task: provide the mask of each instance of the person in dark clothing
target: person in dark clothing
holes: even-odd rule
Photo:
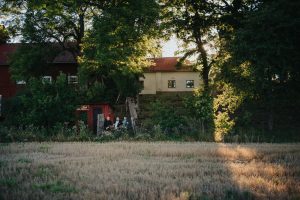
[[[109,116],[107,116],[104,122],[104,130],[111,130],[113,128],[113,124]]]

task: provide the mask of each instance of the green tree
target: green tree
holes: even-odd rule
[[[100,10],[96,7],[91,6],[89,2],[80,0],[59,0],[55,1],[47,0],[4,0],[0,8],[7,16],[7,20],[10,24],[10,26],[15,26],[16,29],[24,42],[29,43],[45,43],[54,42],[60,44],[63,50],[69,50],[76,57],[80,52],[80,45],[88,24],[91,23],[91,18],[94,12],[98,11]],[[19,20],[13,22],[12,16]],[[74,41],[75,45],[69,45],[67,44]],[[102,5],[99,2],[99,7]]]
[[[282,97],[277,96],[283,94],[287,95],[286,91],[298,90],[299,76],[299,63],[300,52],[299,45],[300,16],[298,11],[300,4],[298,1],[291,1],[278,0],[274,1],[266,1],[260,4],[256,10],[247,13],[247,17],[241,22],[241,26],[234,32],[233,39],[227,46],[229,50],[230,56],[222,72],[227,79],[242,90],[252,94],[253,100],[258,99],[264,102],[267,114],[268,129],[272,131],[274,124],[274,110],[277,106],[278,99],[289,98],[288,96]],[[297,92],[291,95],[296,97]]]
[[[256,5],[256,0],[234,0],[230,1],[224,0],[214,1],[204,0],[200,1],[188,0],[163,0],[164,14],[164,24],[169,28],[171,33],[175,33],[178,38],[183,41],[183,53],[185,53],[181,60],[182,61],[191,56],[197,56],[197,61],[196,65],[201,69],[201,75],[204,85],[204,92],[209,92],[210,73],[212,66],[215,62],[217,53],[218,55],[220,48],[220,39],[222,38],[229,37],[227,35],[232,32],[231,30],[238,26],[240,21],[246,10],[253,9],[254,5]]]
[[[113,6],[103,9],[101,15],[95,16],[93,22],[93,27],[89,32],[83,46],[83,54],[80,64],[80,73],[81,77],[86,84],[87,88],[91,87],[97,82],[101,83],[106,90],[106,96],[111,95],[110,99],[116,101],[121,97],[134,96],[138,93],[140,88],[138,83],[138,79],[142,72],[142,69],[149,66],[151,62],[146,58],[154,52],[157,45],[156,40],[158,34],[159,6],[155,0],[143,0],[139,1],[131,0],[128,1],[116,1]]]
[[[214,112],[213,107],[213,99],[208,93],[203,91],[203,89],[198,89],[194,91],[193,96],[186,98],[185,103],[185,105],[188,111],[189,115],[189,117],[197,120],[200,124],[201,130],[200,134],[204,134],[209,135],[212,131],[208,129],[213,129],[213,116]]]
[[[10,70],[12,74],[12,78],[15,80],[24,80],[28,82],[30,78],[34,77],[37,78],[45,74],[45,71],[49,70],[51,67],[54,59],[60,51],[60,48],[56,45],[44,43],[37,43],[35,44],[24,44],[19,47],[16,51],[10,58]]]
[[[204,83],[204,91],[208,93],[209,87],[209,74],[212,62],[212,60],[209,56],[206,48],[209,43],[215,39],[216,35],[213,31],[213,29],[216,24],[217,17],[216,12],[216,5],[208,1],[176,0],[178,1],[164,1],[166,9],[165,19],[167,24],[176,35],[180,39],[184,42],[185,54],[182,59],[182,61],[188,57],[193,55],[197,55],[197,63],[201,68],[201,77]]]
[[[80,56],[82,40],[95,12],[100,13],[100,7],[107,1],[102,1],[97,4],[98,7],[91,5],[92,1],[72,0],[59,0],[55,1],[47,0],[19,0],[15,1],[9,0],[5,0],[0,4],[0,9],[6,16],[4,22],[8,23],[10,28],[15,30],[15,31],[19,36],[23,45],[18,49],[16,54],[11,60],[11,70],[14,78],[18,78],[27,79],[32,76],[37,77],[37,73],[42,68],[50,65],[56,56],[63,51],[67,51],[71,53],[76,61],[79,54]]]
[[[77,106],[78,106],[77,95],[73,87],[67,83],[67,79],[65,74],[62,74],[55,80],[51,83],[43,82],[41,79],[31,78],[27,85],[26,90],[21,94],[20,94],[13,99],[12,105],[7,111],[7,120],[11,122],[14,125],[20,126],[23,125],[33,125],[39,127],[52,128],[55,124],[59,123],[70,122],[75,121],[74,112]]]
[[[9,34],[7,30],[5,29],[4,25],[1,25],[0,23],[0,44],[6,43],[9,39]]]

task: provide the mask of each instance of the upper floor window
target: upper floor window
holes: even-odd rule
[[[70,76],[68,76],[68,83],[71,84],[77,84],[78,82],[78,76],[72,75]]]
[[[194,88],[194,80],[186,80],[186,88]]]
[[[139,80],[140,88],[143,89],[144,89],[144,80]]]
[[[45,83],[52,83],[52,77],[50,76],[43,76],[42,78],[42,82]]]
[[[176,80],[168,80],[168,88],[176,88]]]

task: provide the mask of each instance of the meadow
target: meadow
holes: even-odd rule
[[[16,143],[0,144],[0,199],[132,199],[223,199],[300,199],[300,144],[291,144],[227,144],[209,143],[137,142],[122,142],[100,143],[90,142],[66,143],[46,142],[44,143]]]

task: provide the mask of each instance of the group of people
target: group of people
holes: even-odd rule
[[[116,117],[116,120],[114,124],[109,116],[107,116],[104,122],[104,130],[108,131],[110,130],[127,129],[128,129],[129,123],[127,119],[127,117],[124,117],[121,121],[119,117]]]

